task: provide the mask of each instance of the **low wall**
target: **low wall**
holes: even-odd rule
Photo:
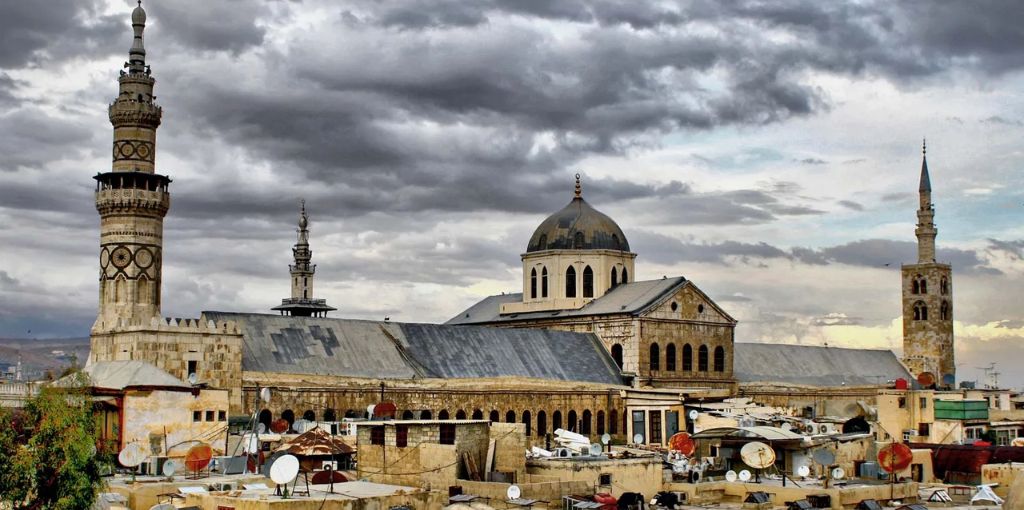
[[[521,490],[521,498],[549,502],[558,507],[562,496],[574,494],[590,494],[593,489],[593,485],[580,481],[561,481],[557,482],[543,482],[516,484]],[[496,501],[506,501],[506,490],[513,484],[494,482],[480,482],[464,480],[458,480],[455,484],[461,486],[464,494],[470,494]]]
[[[808,495],[817,495],[826,494],[831,497],[831,509],[838,510],[853,507],[864,499],[875,499],[881,502],[893,498],[908,503],[916,500],[918,496],[918,484],[913,482],[898,483],[893,486],[887,485],[861,485],[850,487],[830,488],[826,489],[819,486],[809,487],[796,487],[791,483],[784,487],[772,484],[766,484],[718,482],[708,482],[699,484],[681,483],[666,483],[664,490],[686,493],[689,504],[725,503],[741,503],[748,492],[763,491],[770,495],[773,506],[783,506],[787,502],[806,499]]]

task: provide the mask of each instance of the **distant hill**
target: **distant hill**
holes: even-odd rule
[[[22,371],[25,379],[39,379],[48,371],[58,372],[76,360],[79,365],[83,364],[89,355],[89,337],[76,337],[74,338],[0,338],[0,373],[9,365],[16,365],[20,359],[22,363]]]

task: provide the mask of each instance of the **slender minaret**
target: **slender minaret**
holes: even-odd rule
[[[952,299],[952,276],[950,264],[937,263],[935,242],[937,230],[934,224],[934,209],[932,201],[932,190],[926,156],[926,145],[922,145],[922,162],[919,187],[919,207],[915,232],[918,242],[918,263],[902,265],[902,276],[904,351],[904,361],[910,371],[921,380],[930,380],[940,387],[952,386],[955,382],[955,370]]]
[[[170,205],[169,178],[155,172],[156,131],[161,122],[162,110],[154,101],[153,89],[155,81],[145,60],[146,54],[143,42],[146,14],[140,2],[131,15],[134,36],[127,61],[119,76],[119,95],[108,108],[109,119],[113,127],[113,159],[111,172],[96,174],[96,207],[101,219],[100,240],[99,313],[93,329],[101,331],[128,324],[148,324],[154,316],[160,316],[163,219]]]
[[[289,266],[291,278],[291,298],[283,299],[281,305],[272,309],[280,311],[282,315],[303,316],[326,316],[326,312],[336,310],[327,305],[325,299],[313,299],[313,283],[316,266],[311,263],[312,252],[309,247],[309,232],[308,227],[309,221],[305,206],[305,201],[301,200],[300,215],[298,223],[298,238],[293,250],[294,263]]]

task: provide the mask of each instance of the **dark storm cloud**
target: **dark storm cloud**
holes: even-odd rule
[[[109,54],[114,48],[119,36],[123,37],[124,28],[127,24],[124,16],[104,16],[100,14],[104,3],[99,0],[48,0],[44,3],[18,0],[0,0],[0,68],[12,69],[53,60],[88,55],[92,57]],[[126,52],[130,41],[123,46]]]
[[[897,269],[901,263],[917,259],[917,243],[909,241],[898,241],[882,239],[866,239],[835,246],[816,249],[804,248],[794,248],[791,253],[799,261],[810,264],[822,264],[837,263],[857,266],[883,268],[888,267]],[[975,251],[940,247],[937,251],[937,258],[939,262],[951,264],[959,274],[986,274],[999,275],[1000,271],[987,265],[987,261]]]
[[[212,2],[205,0],[176,0],[172,2],[161,1],[147,2],[145,6],[150,20],[155,21],[153,29],[146,29],[157,38],[163,37],[170,38],[188,48],[203,50],[239,52],[261,44],[264,40],[266,28],[260,24],[262,18],[269,17],[273,11],[268,7],[276,1],[264,2],[257,0],[224,0]]]
[[[988,238],[989,245],[988,249],[991,251],[1000,252],[1016,260],[1024,260],[1024,240],[1005,241]]]

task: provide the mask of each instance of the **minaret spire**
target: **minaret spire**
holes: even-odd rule
[[[934,209],[932,203],[930,178],[926,156],[926,141],[922,143],[922,161],[919,188],[919,209],[917,213],[918,221],[915,233],[918,239],[918,245],[919,263],[935,262],[935,240],[937,233],[934,223]]]
[[[312,253],[309,246],[309,221],[304,198],[300,203],[300,212],[297,233],[297,241],[293,248],[293,263],[289,267],[291,278],[291,298],[283,299],[281,305],[272,309],[294,316],[325,316],[326,312],[336,310],[326,304],[326,299],[313,299],[313,282],[316,266],[311,263]]]
[[[129,60],[125,66],[133,73],[143,73],[146,69],[145,58],[146,52],[144,47],[143,34],[147,17],[145,11],[141,5],[141,0],[138,0],[138,6],[132,11],[132,26],[134,34],[133,42],[129,52]]]

